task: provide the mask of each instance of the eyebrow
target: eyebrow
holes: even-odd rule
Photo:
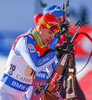
[[[54,34],[54,31],[53,30],[49,30],[52,31]]]

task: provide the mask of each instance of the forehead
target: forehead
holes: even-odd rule
[[[63,16],[58,16],[60,17],[56,17],[56,19],[63,19]]]
[[[44,28],[43,27],[43,31],[47,33],[47,32],[51,34],[56,34],[56,32],[55,31]]]

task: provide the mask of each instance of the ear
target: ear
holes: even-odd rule
[[[45,29],[40,25],[37,26],[37,31],[39,32],[43,29]]]
[[[38,26],[38,30],[40,33],[41,29],[41,25]]]

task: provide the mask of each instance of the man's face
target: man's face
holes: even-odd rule
[[[57,20],[60,25],[63,20],[63,16],[58,16],[60,17],[56,17]]]
[[[39,34],[39,35],[41,39],[43,44],[45,45],[52,40],[54,36],[54,35],[57,33],[51,30],[46,29],[42,27],[41,26],[41,30]]]

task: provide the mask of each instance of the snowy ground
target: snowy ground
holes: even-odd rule
[[[0,80],[2,76],[4,71],[5,66],[7,61],[7,57],[3,56],[0,56]]]

